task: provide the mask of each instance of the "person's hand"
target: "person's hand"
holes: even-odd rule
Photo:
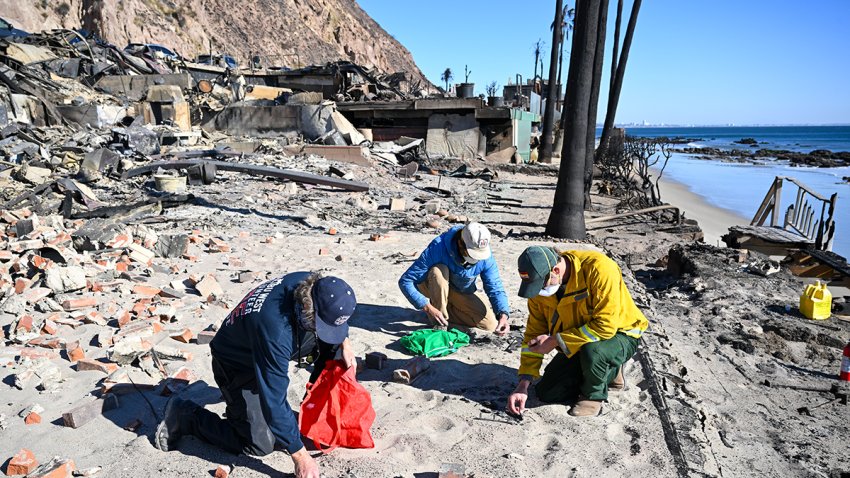
[[[352,346],[349,339],[347,338],[341,343],[342,356],[342,360],[347,368],[350,368],[356,366],[356,357]]]
[[[495,330],[496,334],[501,336],[505,335],[509,331],[508,316],[505,314],[500,314],[499,322]]]
[[[542,354],[546,354],[554,350],[557,345],[557,340],[555,337],[547,335],[541,335],[528,342],[529,350],[532,352]]]
[[[423,310],[425,312],[432,324],[437,325],[445,328],[448,324],[447,320],[442,315],[441,311],[429,303],[430,304],[426,304]]]
[[[526,403],[528,398],[528,390],[529,382],[526,380],[520,380],[520,381],[513,393],[508,397],[507,406],[507,411],[515,415],[520,415],[524,412]]]
[[[309,453],[302,447],[300,450],[292,454],[291,457],[293,461],[295,469],[295,478],[320,478],[320,474],[318,465]]]

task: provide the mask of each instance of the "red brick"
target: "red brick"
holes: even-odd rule
[[[43,287],[33,287],[24,291],[22,295],[26,300],[29,304],[34,304],[47,297],[53,293],[49,288]]]
[[[115,270],[119,272],[127,272],[129,269],[129,264],[125,262],[116,262],[115,266]]]
[[[152,302],[150,298],[143,298],[136,302],[131,310],[137,315],[143,315]]]
[[[326,256],[330,254],[330,252],[328,248],[320,248],[320,249],[318,253],[319,256]]]
[[[93,297],[86,297],[88,298],[73,299],[67,300],[62,303],[63,309],[67,311],[70,311],[93,307],[97,304],[97,300]]]
[[[119,329],[125,326],[131,322],[132,318],[131,313],[127,310],[123,310],[116,314],[115,317],[118,323]]]
[[[197,257],[196,255],[188,254],[183,254],[182,257],[183,259],[195,262],[197,261]]]
[[[139,284],[139,285],[134,286],[133,291],[134,294],[147,298],[151,298],[157,295],[161,292],[161,289],[154,287],[146,285]]]
[[[336,228],[331,227],[330,229],[329,227],[328,234],[331,235],[336,235],[338,232]]]
[[[82,359],[77,362],[76,369],[78,371],[99,371],[108,374],[113,372],[119,368],[118,364],[90,359]]]
[[[28,288],[29,288],[32,283],[32,281],[28,279],[24,278],[17,278],[15,281],[15,294],[21,294]]]
[[[31,264],[36,268],[40,270],[45,270],[52,266],[54,262],[49,259],[36,255],[31,258]]]
[[[190,369],[186,367],[180,367],[180,369],[176,372],[171,375],[170,378],[181,380],[191,383],[197,380],[197,377],[194,372]]]
[[[53,350],[31,347],[27,347],[20,350],[19,354],[21,358],[28,358],[34,361],[42,359],[46,359],[50,360],[54,359],[59,358],[59,354]]]
[[[116,235],[113,239],[106,243],[107,247],[114,248],[121,248],[126,247],[133,242],[131,237],[127,234],[120,233]]]
[[[220,465],[215,469],[214,476],[216,478],[228,478],[230,471],[230,466]]]
[[[77,362],[86,358],[85,356],[85,352],[80,345],[78,340],[77,341],[66,344],[66,352],[68,356],[70,362]]]
[[[220,239],[214,238],[210,238],[207,245],[210,252],[219,252],[226,253],[231,252],[231,246],[226,242]]]
[[[49,319],[47,319],[42,326],[41,333],[48,335],[56,335],[58,331],[58,327],[56,323]]]
[[[7,476],[22,475],[27,475],[35,469],[38,463],[32,451],[25,449],[21,449],[18,453],[11,458],[8,464],[5,472]]]
[[[25,418],[24,421],[26,425],[36,424],[41,423],[41,417],[38,413],[34,412],[30,412]]]
[[[270,237],[266,237],[263,241],[263,243],[267,244],[271,244],[275,242],[275,241],[274,237],[268,236]]]
[[[171,335],[171,338],[179,342],[185,343],[189,343],[193,337],[192,329],[186,328],[180,333],[175,335]]]
[[[53,465],[48,469],[42,471],[28,476],[28,478],[73,478],[73,473],[76,468],[73,460],[60,460]]]
[[[246,231],[240,231],[238,235],[238,237],[243,238],[248,238],[250,237],[250,233]]]
[[[58,338],[53,338],[39,337],[28,341],[26,344],[40,347],[52,349],[60,349],[62,346],[62,340]]]
[[[0,251],[0,261],[9,261],[13,259],[15,257],[11,251],[3,250],[4,251]]]
[[[28,332],[32,331],[33,327],[33,317],[29,315],[24,315],[19,319],[15,329],[15,331],[22,330]]]
[[[106,324],[106,320],[100,312],[94,310],[89,312],[82,317],[82,321],[89,324],[104,325]]]

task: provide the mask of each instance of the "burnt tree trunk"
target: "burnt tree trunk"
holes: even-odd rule
[[[559,174],[552,208],[545,231],[549,236],[571,239],[583,239],[586,235],[584,216],[584,182],[585,160],[588,146],[587,141],[587,130],[596,126],[588,123],[593,89],[594,74],[594,69],[597,49],[599,21],[603,3],[607,4],[607,0],[577,0],[575,26],[568,76],[564,112],[564,131],[565,137]]]
[[[587,145],[585,156],[584,187],[584,207],[587,211],[591,206],[591,191],[595,151],[595,140],[597,113],[599,100],[599,96],[604,60],[604,51],[606,35],[608,0],[601,0],[597,29],[597,38],[594,58],[593,77],[590,101],[588,114]]]
[[[543,120],[542,142],[539,160],[542,163],[552,163],[553,149],[554,113],[557,102],[559,85],[556,80],[558,72],[558,53],[560,50],[563,16],[562,0],[556,0],[556,5],[555,20],[553,24],[553,35],[551,52],[546,105]]]
[[[619,60],[617,60],[616,74],[612,80],[611,87],[609,94],[605,120],[601,136],[600,144],[600,148],[606,148],[613,128],[623,82],[626,66],[640,8],[642,0],[634,0],[629,21],[624,38]]]

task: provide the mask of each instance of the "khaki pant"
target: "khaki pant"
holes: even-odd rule
[[[465,294],[450,288],[448,267],[444,265],[436,265],[429,270],[425,280],[416,287],[424,295],[430,299],[430,303],[442,313],[449,323],[462,326],[478,328],[491,332],[496,329],[498,322],[485,294],[479,291],[473,294]]]

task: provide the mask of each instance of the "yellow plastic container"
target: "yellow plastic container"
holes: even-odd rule
[[[832,295],[825,285],[817,281],[816,284],[810,284],[806,286],[803,293],[800,297],[799,309],[804,316],[810,319],[817,320],[823,320],[829,318],[831,314]]]

